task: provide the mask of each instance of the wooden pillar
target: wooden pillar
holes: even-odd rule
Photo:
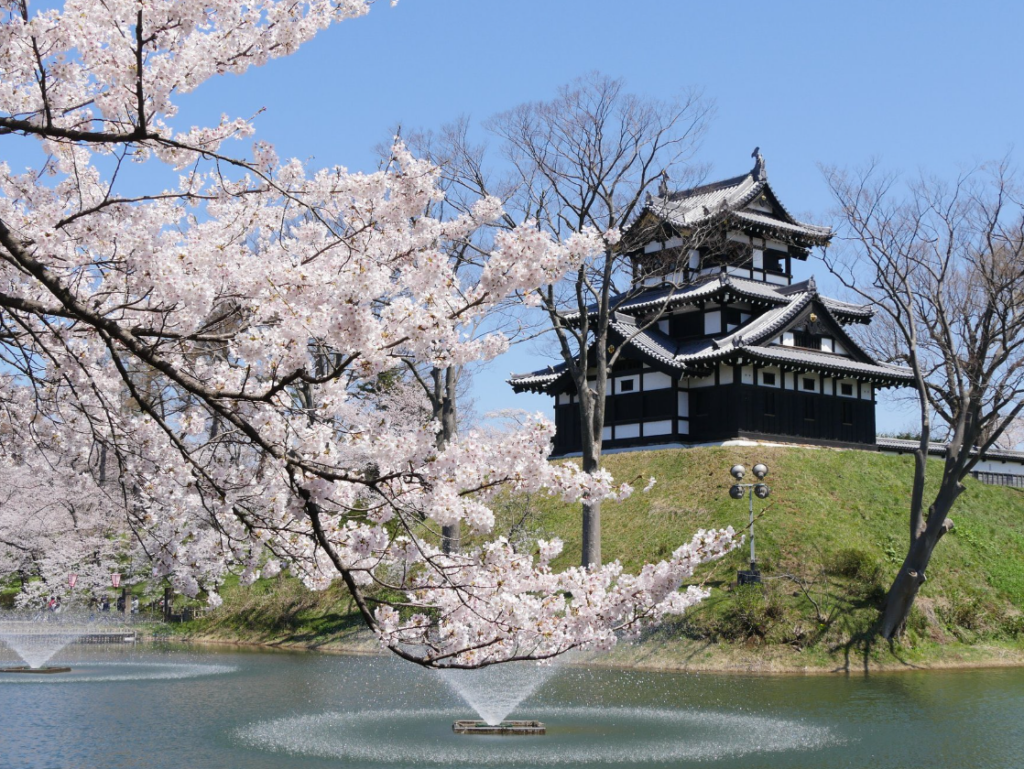
[[[163,609],[163,617],[165,622],[169,622],[172,611],[173,591],[171,587],[168,586],[164,588]]]

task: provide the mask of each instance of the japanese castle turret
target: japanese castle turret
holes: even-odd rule
[[[831,229],[799,222],[788,212],[770,186],[762,156],[755,150],[755,167],[745,175],[681,191],[670,191],[665,181],[623,236],[624,251],[632,267],[633,285],[615,300],[609,347],[622,349],[610,377],[603,439],[605,448],[720,442],[735,439],[856,447],[875,445],[875,400],[878,389],[910,385],[910,370],[874,360],[846,331],[853,324],[870,324],[874,309],[821,296],[813,279],[793,283],[792,263],[806,260],[811,249],[829,244]],[[580,451],[579,416],[574,384],[563,364],[509,379],[514,390],[547,393],[555,398],[555,456]]]

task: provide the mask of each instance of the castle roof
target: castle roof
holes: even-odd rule
[[[769,185],[765,163],[759,149],[754,149],[755,164],[751,172],[731,178],[678,191],[669,191],[665,181],[657,195],[649,196],[643,209],[626,232],[625,241],[631,241],[630,235],[646,217],[653,217],[684,233],[723,223],[756,236],[774,239],[806,248],[827,245],[833,234],[831,228],[800,222],[791,215]]]
[[[787,286],[782,286],[734,276],[724,269],[717,274],[705,277],[695,282],[680,286],[667,282],[662,285],[641,290],[634,290],[618,295],[611,300],[611,305],[620,314],[637,315],[707,302],[728,303],[735,301],[746,301],[754,305],[774,307],[791,305],[805,293],[817,290],[812,279]],[[840,323],[868,323],[876,311],[870,306],[854,304],[826,297],[819,297]],[[564,316],[570,324],[579,320],[580,312],[571,312]],[[588,313],[594,317],[598,308],[596,303],[588,306]]]
[[[695,288],[706,299],[723,288],[746,290],[745,284],[763,289],[778,289],[764,299],[773,306],[727,334],[678,341],[660,330],[655,322],[643,320],[642,312],[676,300],[662,288],[646,297],[642,294],[613,314],[610,323],[611,342],[625,348],[624,353],[672,376],[705,376],[717,363],[773,365],[789,371],[817,372],[823,375],[842,377],[851,376],[883,386],[903,386],[912,380],[910,369],[873,360],[842,328],[844,316],[855,320],[865,314],[870,318],[870,309],[819,296],[813,279],[787,287],[774,287],[726,275]],[[845,348],[847,355],[776,344],[777,339],[787,330],[805,322],[813,314]],[[526,374],[513,374],[508,381],[517,392],[528,391],[556,393],[572,385],[565,363]]]

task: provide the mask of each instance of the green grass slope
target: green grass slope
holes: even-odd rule
[[[735,670],[782,670],[1024,663],[1024,492],[970,481],[952,516],[956,526],[937,549],[903,642],[891,647],[873,640],[871,630],[886,590],[901,563],[908,537],[908,501],[913,459],[869,452],[757,447],[730,447],[632,452],[605,456],[604,465],[619,481],[634,481],[639,490],[651,475],[658,479],[652,490],[603,507],[603,560],[619,559],[630,572],[648,561],[665,557],[700,528],[746,527],[748,504],[728,497],[731,464],[767,463],[772,496],[765,502],[755,500],[758,561],[765,579],[765,585],[739,588],[735,583],[737,569],[745,567],[750,552],[746,545],[697,576],[712,587],[712,596],[691,613],[648,634],[643,643],[621,648],[602,659],[609,664]],[[225,589],[225,605],[188,629],[194,634],[310,646],[342,644],[357,624],[341,591],[312,596],[290,579]],[[527,500],[510,500],[499,513],[499,527],[515,539],[560,536],[566,548],[555,567],[577,564],[580,551],[580,507],[536,495]]]
[[[725,447],[621,453],[605,457],[604,465],[620,480],[658,478],[652,491],[603,506],[603,559],[619,559],[631,571],[646,561],[666,556],[699,528],[746,527],[748,504],[728,497],[732,464],[767,463],[772,496],[765,502],[755,499],[757,556],[765,581],[764,587],[735,587],[736,570],[746,567],[750,552],[746,544],[701,576],[713,587],[712,596],[684,620],[668,624],[649,639],[646,653],[663,644],[666,658],[705,660],[708,666],[755,668],[831,667],[853,665],[969,664],[987,659],[1016,658],[1024,643],[1024,492],[969,481],[954,511],[955,529],[938,545],[903,642],[895,648],[879,647],[870,632],[885,593],[903,559],[909,535],[908,505],[913,458],[888,456],[870,452],[758,447]],[[564,565],[578,562],[580,548],[578,513],[573,506],[541,501],[538,526],[565,539]],[[941,465],[933,462],[930,481],[936,484]]]

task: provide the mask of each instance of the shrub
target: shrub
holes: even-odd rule
[[[758,585],[743,585],[735,588],[732,593],[731,600],[723,613],[716,629],[719,636],[727,640],[735,640],[764,639],[783,616],[784,612],[782,605],[774,590]]]
[[[1001,630],[1003,634],[1011,638],[1019,638],[1024,637],[1024,615],[1015,615],[1004,618],[1001,624]]]
[[[870,554],[863,550],[855,548],[845,548],[837,551],[833,554],[826,565],[825,570],[827,574],[870,581],[876,581],[881,568],[877,560]]]
[[[939,615],[950,630],[958,630],[979,631],[985,628],[986,613],[981,601],[977,598],[966,594],[958,590],[949,592],[947,605],[939,609]]]

